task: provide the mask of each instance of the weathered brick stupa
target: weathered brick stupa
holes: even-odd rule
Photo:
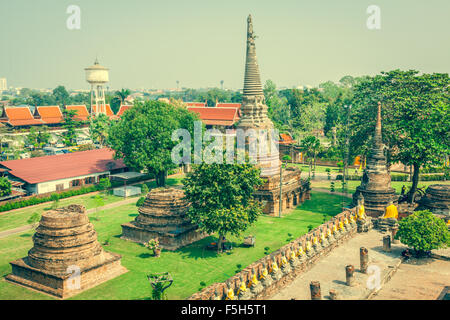
[[[135,219],[129,223],[122,224],[122,239],[129,240],[140,243],[146,243],[151,239],[158,238],[160,246],[167,250],[175,250],[203,238],[207,235],[197,230],[197,226],[192,223],[187,215],[188,205],[184,198],[184,191],[176,188],[160,188],[149,191],[143,204],[139,209],[139,214]]]
[[[282,179],[282,210],[288,209],[298,204],[302,201],[309,198],[309,183],[300,179],[301,171],[296,168],[289,168],[283,172],[282,177],[280,177],[280,166],[279,152],[270,141],[279,141],[279,137],[273,137],[273,131],[274,127],[272,122],[267,115],[268,108],[265,103],[265,99],[260,78],[260,74],[256,56],[255,39],[256,37],[253,31],[252,18],[250,14],[247,20],[247,46],[244,83],[241,113],[241,118],[237,126],[238,129],[249,130],[267,130],[268,135],[267,155],[257,155],[257,163],[261,170],[261,175],[267,182],[255,192],[255,197],[264,203],[264,213],[273,215],[277,215],[279,211],[280,187],[280,178]]]
[[[355,192],[353,195],[353,205],[356,206],[359,193],[362,193],[365,201],[365,211],[367,215],[374,217],[378,217],[384,214],[385,209],[391,199],[395,204],[397,201],[395,194],[395,189],[391,187],[391,179],[390,174],[387,169],[386,160],[383,149],[381,125],[381,103],[378,103],[377,119],[371,152],[368,158],[366,167],[364,171],[360,186],[357,187]]]
[[[84,206],[78,205],[70,205],[66,207],[44,212],[33,238],[34,246],[29,252],[27,257],[11,262],[12,273],[6,277],[6,280],[61,298],[67,298],[115,277],[127,271],[121,264],[121,255],[104,251],[97,239],[97,234],[89,220]]]
[[[431,211],[435,214],[441,215],[450,216],[450,185],[437,184],[435,185],[431,185],[427,188],[425,196],[421,199],[420,199],[418,208],[415,210],[423,210],[427,209]]]

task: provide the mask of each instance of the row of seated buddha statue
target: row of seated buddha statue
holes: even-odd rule
[[[334,244],[350,233],[356,232],[358,221],[364,221],[368,218],[363,214],[355,212],[339,219],[330,224],[326,224],[311,232],[312,233],[302,240],[292,243],[289,247],[282,249],[280,254],[273,255],[260,264],[247,270],[242,271],[240,275],[228,280],[225,284],[224,291],[217,286],[210,297],[213,300],[249,300],[254,299],[261,295],[265,290],[284,277],[294,272],[298,273],[308,265],[312,263],[314,258],[320,255]]]

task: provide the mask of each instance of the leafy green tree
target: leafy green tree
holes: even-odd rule
[[[53,96],[57,104],[61,106],[68,104],[70,96],[65,87],[60,85],[53,90]]]
[[[11,184],[9,180],[5,177],[0,177],[0,197],[3,197],[9,195],[11,192]]]
[[[145,196],[148,194],[149,190],[148,186],[146,186],[148,185],[144,183],[141,188],[141,194]]]
[[[37,227],[40,220],[41,216],[39,212],[34,212],[27,221],[27,223],[33,226],[33,228],[35,228]]]
[[[98,190],[107,192],[106,191],[110,188],[111,188],[111,183],[109,178],[107,177],[100,179],[98,184],[97,186]]]
[[[267,80],[264,88],[264,92],[267,106],[268,106],[268,114],[269,118],[273,121],[276,127],[280,129],[288,128],[290,123],[290,108],[287,99],[284,97],[280,97],[277,92],[275,83],[271,80]]]
[[[310,135],[305,137],[305,138],[301,140],[300,145],[301,150],[304,152],[308,159],[309,165],[309,177],[311,176],[311,172],[312,168],[313,160],[316,161],[316,156],[319,151],[320,147],[320,141],[317,137]]]
[[[121,119],[112,125],[108,137],[108,143],[116,152],[115,154],[117,158],[123,158],[127,166],[139,170],[145,170],[150,174],[155,176],[157,187],[165,186],[167,174],[167,170],[178,167],[173,162],[171,158],[172,149],[177,145],[177,141],[172,141],[172,133],[178,129],[187,129],[193,137],[194,122],[199,120],[196,114],[189,112],[186,108],[178,107],[159,101],[147,101],[143,103],[139,102],[131,109],[124,113]]]
[[[425,253],[434,249],[444,248],[450,245],[450,233],[443,219],[437,217],[428,210],[417,211],[407,217],[400,220],[399,223],[399,228],[395,238],[400,240],[401,242],[406,245],[413,248],[417,256],[421,256]]]
[[[210,164],[202,163],[202,164],[194,166],[194,170],[186,175],[187,176],[183,181],[186,198],[191,204],[188,214],[192,222],[198,225],[200,229],[207,233],[212,233],[217,232],[219,237],[218,244],[218,251],[222,251],[222,245],[225,235],[230,234],[238,236],[256,221],[257,217],[262,211],[261,204],[253,198],[254,189],[263,183],[260,177],[260,170],[250,164]]]
[[[364,80],[355,86],[354,109],[352,113],[350,125],[353,133],[351,140],[351,149],[355,150],[368,149],[367,145],[371,143],[370,138],[373,134],[376,116],[376,106],[379,100],[382,104],[383,140],[387,148],[387,156],[388,164],[399,161],[406,165],[411,165],[413,169],[412,186],[409,193],[409,201],[412,202],[417,189],[420,167],[426,165],[439,164],[445,155],[450,154],[450,115],[448,107],[450,103],[448,90],[450,82],[448,74],[420,74],[414,70],[405,71],[393,70]]]
[[[64,130],[61,134],[61,137],[66,145],[68,146],[72,146],[76,145],[76,141],[77,135],[76,128],[77,128],[79,124],[78,122],[73,119],[76,115],[76,111],[72,110],[62,109],[62,112],[64,116],[64,121],[62,125],[62,126]]]
[[[27,134],[25,138],[25,142],[27,145],[31,145],[35,148],[39,147],[38,138],[38,131],[37,127],[31,127],[28,134]]]
[[[104,114],[100,114],[95,117],[92,117],[90,120],[89,132],[91,137],[93,141],[96,141],[102,146],[106,144],[108,132],[111,125],[111,121],[108,116]]]

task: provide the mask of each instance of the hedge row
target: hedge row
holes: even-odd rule
[[[39,204],[41,203],[53,201],[70,197],[98,191],[102,188],[97,185],[93,185],[86,187],[82,187],[78,189],[70,190],[59,193],[54,193],[49,196],[43,197],[34,196],[27,199],[13,202],[9,202],[5,204],[0,206],[0,212],[2,212],[25,207]]]
[[[441,175],[437,174],[435,175],[419,175],[419,181],[444,181],[448,179],[445,175]],[[392,181],[403,181],[405,182],[409,180],[409,176],[407,175],[392,175],[391,178]],[[361,180],[362,177],[357,175],[350,175],[345,178],[349,181],[357,181]],[[337,175],[335,180],[342,180],[342,175]]]

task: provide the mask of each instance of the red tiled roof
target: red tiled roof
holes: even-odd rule
[[[5,107],[4,110],[4,115],[7,119],[7,121],[10,125],[15,126],[21,126],[36,125],[43,124],[42,120],[36,119],[34,118],[29,108],[27,107]]]
[[[60,106],[37,106],[36,109],[36,113],[44,123],[50,124],[54,124],[63,122],[63,116],[59,107]]]
[[[115,165],[113,169],[120,169],[126,167],[122,160],[113,160],[114,151],[106,148],[56,155],[39,157],[24,159],[5,161],[0,162],[1,165],[11,170],[10,174],[18,178],[31,184],[76,177],[109,171],[108,164],[113,161]]]
[[[110,117],[113,116],[115,116],[109,104],[107,104],[105,105],[106,109],[106,115]],[[94,114],[96,113],[97,109],[97,105],[92,105],[91,108],[91,113]]]
[[[280,139],[279,144],[290,144],[295,143],[295,139],[294,141],[291,136],[288,134],[282,134],[284,133],[280,134],[281,141]]]
[[[228,126],[233,124],[239,119],[237,109],[235,108],[219,108],[211,107],[213,108],[207,107],[188,107],[188,110],[197,113],[203,122],[208,125],[223,125]]]
[[[189,107],[206,107],[206,102],[185,102],[185,104]]]
[[[117,116],[122,116],[123,113],[127,110],[133,107],[132,105],[121,105],[119,111],[117,112]]]
[[[69,105],[65,107],[68,110],[75,110],[76,112],[76,117],[75,115],[74,119],[80,121],[85,121],[88,119],[89,115],[89,113],[85,105]]]

